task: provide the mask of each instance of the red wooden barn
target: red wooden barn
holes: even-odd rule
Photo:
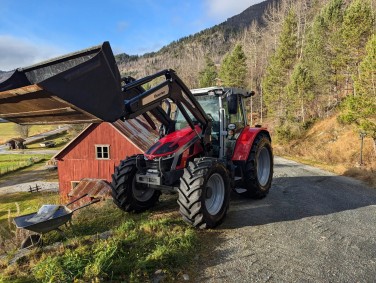
[[[67,195],[78,183],[82,178],[89,178],[102,179],[111,182],[111,176],[114,172],[114,168],[119,165],[120,161],[131,155],[144,152],[153,145],[155,141],[158,137],[156,132],[150,128],[143,119],[138,118],[136,119],[128,120],[124,122],[119,120],[113,123],[109,123],[91,124],[57,154],[54,157],[57,162],[58,170],[60,195],[63,200],[67,200]]]

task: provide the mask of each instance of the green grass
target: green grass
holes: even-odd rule
[[[31,166],[42,163],[48,160],[52,157],[52,155],[48,155],[44,154],[45,155],[35,154],[1,154],[0,157],[0,176],[15,171]]]
[[[197,231],[183,222],[176,211],[172,212],[153,211],[148,213],[136,214],[129,214],[122,211],[113,205],[112,201],[108,200],[83,209],[74,213],[73,222],[73,228],[63,228],[68,240],[64,239],[56,232],[47,233],[44,237],[45,245],[64,240],[64,247],[49,251],[41,249],[35,251],[25,259],[19,261],[13,265],[8,265],[9,257],[0,261],[0,282],[150,282],[156,270],[162,270],[165,277],[163,282],[171,282],[182,281],[181,274],[189,272],[193,260],[199,250],[199,237]],[[112,230],[112,235],[107,239],[100,239],[94,235],[108,230]],[[9,200],[9,204],[15,201],[19,201],[19,196]]]

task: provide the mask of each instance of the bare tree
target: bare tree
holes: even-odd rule
[[[25,138],[29,137],[30,125],[26,125],[14,124],[14,129],[15,131],[18,135],[19,136],[23,138]]]

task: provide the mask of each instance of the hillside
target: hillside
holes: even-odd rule
[[[376,149],[373,140],[370,136],[366,136],[363,141],[362,159],[363,165],[360,167],[360,156],[361,140],[359,134],[355,126],[349,125],[343,125],[337,122],[338,114],[336,114],[318,122],[313,126],[298,139],[295,139],[288,142],[275,142],[273,146],[275,155],[280,155],[292,158],[302,162],[318,166],[341,175],[351,176],[362,180],[376,188]]]
[[[165,46],[156,52],[148,53],[141,56],[135,56],[124,54],[117,55],[116,58],[120,71],[122,75],[129,75],[138,78],[148,75],[163,69],[170,68],[175,69],[187,84],[191,88],[197,87],[198,72],[204,67],[204,57],[209,54],[218,65],[222,58],[234,45],[238,41],[245,29],[249,28],[253,22],[264,26],[263,15],[269,4],[280,0],[268,0],[252,6],[251,6],[241,13],[230,18],[224,22],[211,28],[206,29],[196,34],[184,37]]]

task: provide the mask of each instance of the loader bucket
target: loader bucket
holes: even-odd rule
[[[0,78],[0,118],[20,124],[51,124],[99,122],[104,121],[113,122],[122,116],[124,103],[122,97],[120,76],[109,42],[105,42],[101,45],[97,46],[40,63],[29,67],[23,68],[4,74]]]

